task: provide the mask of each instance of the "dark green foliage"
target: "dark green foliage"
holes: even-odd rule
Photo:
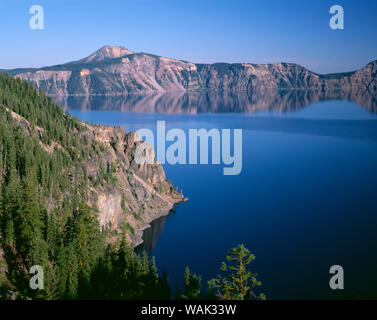
[[[201,298],[201,277],[193,273],[189,268],[190,267],[186,267],[184,277],[185,281],[184,283],[183,292],[181,296],[182,299],[189,300],[196,300]]]
[[[157,270],[154,259],[150,260],[145,253],[141,256],[134,253],[132,249],[128,247],[124,241],[117,251],[110,245],[106,248],[105,253],[100,259],[93,272],[89,292],[83,297],[93,299],[170,299],[170,288],[165,274],[161,278],[157,272]]]
[[[127,229],[132,233],[130,234],[135,235],[135,231],[133,227],[129,224],[127,224]]]
[[[0,73],[0,242],[8,269],[7,278],[15,290],[24,296],[36,299],[69,299],[93,297],[141,298],[146,297],[157,297],[157,292],[160,285],[166,293],[166,279],[159,277],[154,261],[137,256],[123,243],[119,251],[116,246],[106,248],[105,236],[100,231],[98,218],[95,210],[87,205],[87,199],[89,179],[86,172],[85,159],[90,157],[99,147],[88,143],[85,133],[86,128],[77,120],[72,118],[43,93],[37,91],[26,82]],[[29,268],[34,265],[42,265],[44,272],[44,290],[31,290],[29,286]],[[116,164],[108,162],[101,166],[99,183],[115,184]],[[53,143],[60,147],[49,153],[42,144],[50,147]],[[98,294],[93,294],[98,287]]]

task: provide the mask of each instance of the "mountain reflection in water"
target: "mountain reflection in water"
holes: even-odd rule
[[[261,111],[287,112],[299,110],[315,102],[330,100],[347,100],[358,104],[367,110],[372,113],[377,113],[377,99],[367,91],[346,91],[342,90],[329,92],[325,91],[289,90],[277,90],[251,93],[241,92],[220,92],[216,91],[196,92],[172,92],[147,94],[142,96],[135,95],[113,96],[56,96],[52,98],[59,104],[73,110],[107,110],[128,112],[147,113],[188,114],[209,113],[253,113]]]
[[[223,176],[221,167],[212,165],[164,165],[166,176],[191,200],[175,207],[176,214],[170,214],[151,223],[151,228],[144,230],[144,243],[137,248],[138,252],[145,250],[156,258],[159,270],[167,270],[171,285],[181,285],[186,265],[202,276],[203,284],[215,275],[226,252],[241,242],[258,257],[252,266],[263,281],[263,291],[269,299],[303,299],[370,298],[376,297],[377,279],[376,273],[377,257],[369,253],[377,251],[376,231],[377,227],[377,199],[374,194],[377,187],[377,116],[376,99],[368,93],[295,91],[291,90],[252,94],[208,92],[170,93],[140,97],[135,96],[101,97],[66,97],[62,100],[72,115],[83,121],[106,125],[123,126],[128,132],[148,127],[155,134],[157,121],[166,121],[166,128],[180,128],[186,133],[193,128],[216,129],[238,128],[243,130],[243,168],[240,176]],[[341,264],[347,272],[348,289],[336,292],[328,288],[329,265]]]

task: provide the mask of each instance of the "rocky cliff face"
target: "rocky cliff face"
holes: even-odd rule
[[[135,150],[138,145],[143,143],[135,133],[127,133],[123,127],[89,126],[87,134],[89,142],[92,139],[102,144],[105,148],[104,152],[97,158],[90,159],[87,163],[88,177],[95,177],[99,174],[100,163],[114,166],[114,173],[115,183],[95,186],[91,187],[90,205],[98,207],[100,226],[116,232],[125,228],[129,242],[136,246],[142,242],[142,231],[149,226],[150,222],[162,216],[167,215],[176,203],[182,201],[183,197],[166,178],[163,168],[156,160],[154,164],[139,164],[134,160]]]
[[[249,64],[228,64],[224,63],[208,64],[196,64],[184,61],[170,59],[144,53],[135,53],[123,47],[113,47],[105,46],[85,59],[61,65],[38,69],[20,70],[8,70],[9,73],[33,83],[35,87],[42,90],[51,95],[118,95],[153,92],[187,91],[198,90],[214,90],[234,92],[257,92],[262,93],[266,90],[277,89],[289,89],[341,90],[349,89],[367,91],[377,94],[377,82],[376,78],[377,66],[377,61],[372,62],[362,69],[355,72],[325,75],[319,75],[312,72],[299,65],[287,63],[261,65]]]
[[[85,125],[86,129],[81,132],[88,144],[100,146],[98,150],[85,159],[86,171],[89,178],[88,193],[88,199],[89,205],[97,210],[100,227],[107,232],[109,241],[116,240],[119,233],[125,231],[127,242],[134,246],[141,244],[143,230],[148,227],[150,222],[160,217],[168,214],[175,204],[183,200],[183,195],[176,191],[175,187],[167,180],[162,166],[155,160],[155,164],[139,164],[134,160],[136,147],[143,143],[135,133],[127,133],[123,127],[92,126]],[[37,135],[40,139],[40,143],[46,152],[52,154],[58,148],[62,150],[62,146],[52,140],[49,146],[44,144],[41,139],[46,130],[37,126],[31,126],[29,122],[17,113],[11,112],[13,120],[24,131],[27,136]],[[102,180],[105,171],[111,172],[111,176]],[[54,203],[47,203],[48,208],[54,207]]]

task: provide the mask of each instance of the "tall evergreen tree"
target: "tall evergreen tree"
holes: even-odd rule
[[[19,251],[24,259],[30,259],[32,263],[34,259],[33,251],[35,251],[38,246],[38,244],[43,237],[42,232],[44,226],[37,197],[37,192],[36,183],[32,172],[30,172],[28,176],[23,179],[21,185],[21,195],[19,207],[15,216],[15,224],[17,236],[16,243],[17,250]]]
[[[246,268],[250,263],[255,260],[255,256],[246,248],[242,245],[238,245],[237,247],[232,249],[226,256],[228,263],[223,262],[220,269],[226,275],[222,276],[219,275],[217,278],[208,281],[209,287],[213,289],[218,299],[223,300],[241,300],[253,298],[265,299],[264,293],[256,296],[254,292],[254,288],[261,285],[261,282],[257,278],[257,273],[252,273]]]
[[[200,299],[201,297],[201,277],[193,273],[189,268],[190,267],[186,267],[184,276],[185,282],[184,280],[183,292],[181,296],[182,299],[195,300]]]

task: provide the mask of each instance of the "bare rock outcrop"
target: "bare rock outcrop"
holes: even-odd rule
[[[110,166],[113,173],[113,178],[116,182],[92,187],[90,201],[92,205],[98,207],[99,217],[101,227],[115,230],[126,229],[129,241],[135,245],[142,243],[142,230],[148,227],[150,222],[157,218],[168,214],[176,203],[182,201],[183,197],[166,178],[163,168],[156,160],[154,164],[138,164],[134,159],[135,150],[138,145],[143,143],[135,133],[126,133],[124,127],[89,126],[88,137],[89,141],[92,139],[99,142],[107,148],[100,157],[89,160],[87,169],[90,179],[94,180],[100,173],[101,167]]]

